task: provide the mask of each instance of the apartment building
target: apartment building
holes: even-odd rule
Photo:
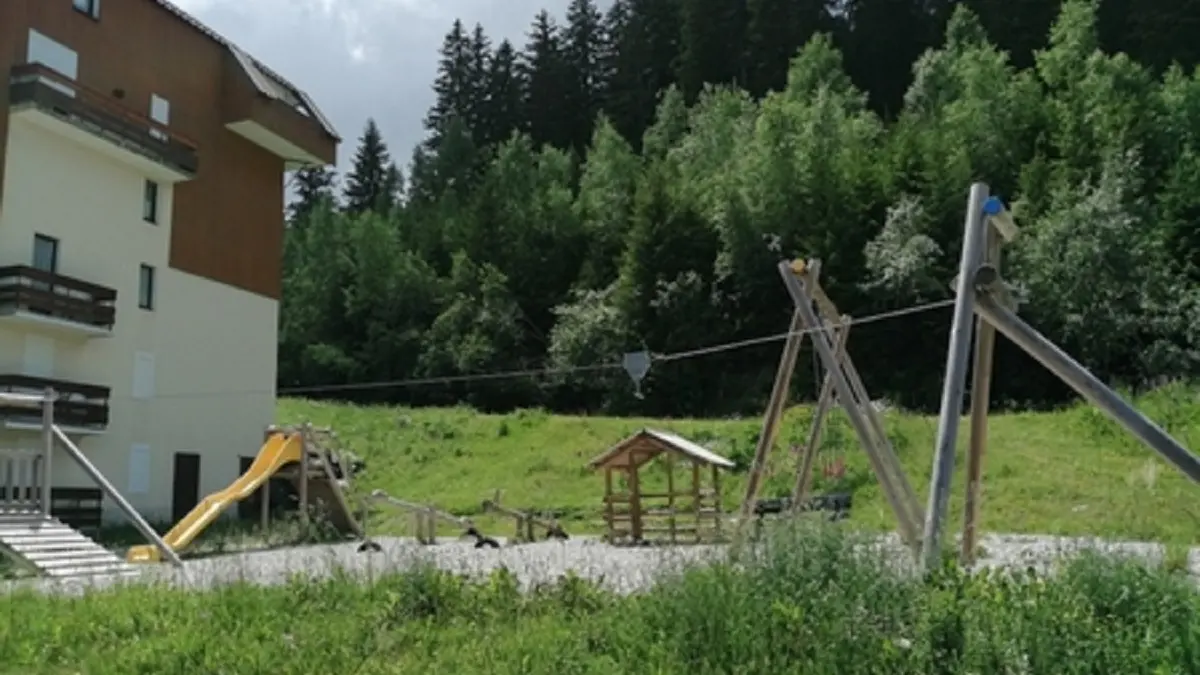
[[[223,488],[238,475],[243,458],[256,454],[274,413],[285,172],[301,166],[333,163],[339,138],[308,95],[165,0],[1,0],[0,5],[0,69],[9,75],[0,95],[0,391],[57,391],[56,419],[90,460],[148,519],[178,519],[209,492]],[[39,414],[27,409],[0,406],[0,449],[39,448]],[[55,499],[96,485],[61,449],[51,461]],[[121,519],[113,503],[103,504],[104,518]]]

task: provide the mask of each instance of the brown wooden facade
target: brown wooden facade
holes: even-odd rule
[[[284,101],[264,95],[254,80],[265,77],[254,63],[254,74],[245,68],[246,56],[224,40],[160,0],[102,0],[98,20],[75,9],[72,0],[4,0],[0,2],[0,71],[10,79],[0,90],[0,158],[6,151],[13,70],[25,65],[29,29],[34,29],[76,51],[79,60],[77,84],[97,108],[148,129],[156,126],[148,118],[152,93],[170,100],[169,141],[175,151],[193,147],[198,161],[194,178],[175,185],[170,261],[171,267],[276,299],[281,293],[284,173],[288,159],[231,131],[226,125],[252,120],[303,151],[305,157],[333,164],[339,139],[318,114],[303,114]],[[304,95],[267,73],[266,78],[311,106]],[[0,161],[0,187],[5,167]]]

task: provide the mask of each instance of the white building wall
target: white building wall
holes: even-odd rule
[[[0,373],[25,372],[27,367],[52,368],[54,378],[112,387],[110,424],[105,434],[76,437],[79,447],[146,517],[165,520],[171,516],[174,452],[194,452],[201,455],[200,497],[225,486],[237,476],[239,456],[254,455],[261,444],[263,428],[274,419],[278,305],[277,301],[168,268],[172,187],[160,184],[158,225],[141,220],[145,176],[104,154],[14,115],[10,125],[0,226],[0,265],[31,263],[35,233],[59,239],[58,273],[117,289],[116,326],[110,338],[52,336],[52,357],[47,357],[46,339],[0,323]],[[93,486],[92,481],[60,450],[53,459],[53,480],[59,486]],[[150,446],[148,492],[130,492],[131,451],[138,445]],[[155,308],[151,312],[138,307],[139,267],[144,263],[156,268]],[[135,364],[140,354],[153,356],[153,396],[135,399]],[[0,435],[0,447],[37,447],[37,434],[9,431]],[[105,499],[105,519],[122,519],[114,504]]]

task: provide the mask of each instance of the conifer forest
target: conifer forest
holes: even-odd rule
[[[771,341],[653,364],[639,397],[619,362],[627,351],[671,354],[784,333],[793,307],[775,268],[782,258],[819,258],[823,285],[845,314],[861,317],[951,298],[969,185],[982,180],[1009,203],[1022,230],[1003,265],[1020,292],[1022,316],[1107,381],[1136,389],[1200,375],[1200,23],[1197,0],[682,0],[571,0],[569,6],[533,16],[522,44],[491,38],[487,26],[454,23],[445,34],[424,143],[413,149],[387,147],[374,120],[367,123],[345,170],[307,169],[290,176],[296,198],[288,205],[279,371],[280,390],[342,383],[395,382],[329,394],[352,401],[424,405],[468,404],[487,411],[539,406],[553,411],[676,416],[756,415],[767,399],[783,342]],[[946,307],[855,327],[847,345],[872,395],[915,410],[937,407],[952,311]],[[1038,408],[1063,403],[1068,393],[1053,377],[1001,339],[992,401],[997,407]],[[801,398],[816,397],[812,358],[805,356],[793,386]],[[463,375],[542,370],[537,376],[472,379]],[[461,378],[414,387],[398,381]]]

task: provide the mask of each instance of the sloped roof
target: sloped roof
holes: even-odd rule
[[[169,0],[152,0],[157,4],[178,17],[206,36],[228,49],[245,71],[247,75],[261,93],[284,103],[301,113],[315,119],[330,136],[340,142],[340,137],[330,122],[303,91],[264,64],[252,57],[229,40],[209,28]]]
[[[657,447],[662,451],[675,451],[701,464],[719,467],[725,469],[732,469],[736,466],[734,462],[674,433],[660,430],[645,428],[615,445],[589,462],[587,467],[594,469],[619,463],[618,459],[625,458],[634,450],[648,443]]]

